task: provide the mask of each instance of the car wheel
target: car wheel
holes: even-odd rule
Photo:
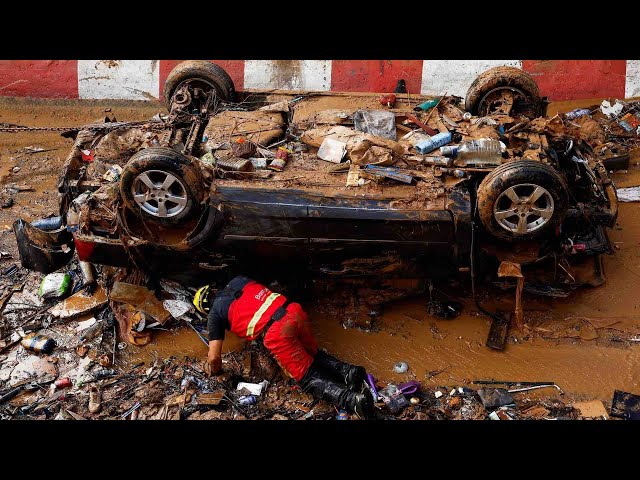
[[[232,80],[225,70],[218,65],[208,61],[198,60],[192,60],[179,63],[169,74],[164,85],[164,97],[167,108],[171,111],[174,103],[193,108],[202,107],[204,98],[202,94],[207,94],[213,90],[218,98],[224,101],[235,101],[235,88]]]
[[[568,191],[564,180],[552,167],[536,161],[522,160],[504,164],[490,172],[479,185],[477,194],[478,200],[478,213],[483,226],[490,234],[499,239],[508,241],[527,240],[539,238],[553,231],[563,221],[567,211],[569,202]]]
[[[120,184],[120,190],[121,196],[127,208],[140,218],[162,224],[179,224],[191,217],[199,208],[204,196],[203,180],[199,170],[187,157],[168,147],[152,147],[140,151],[134,155],[125,166],[122,173]]]
[[[502,66],[489,69],[478,76],[468,89],[465,101],[465,109],[475,115],[483,116],[495,113],[501,113],[500,108],[503,104],[504,93],[509,93],[513,103],[513,111],[531,118],[537,117],[539,112],[540,93],[537,84],[531,75],[521,69],[513,67]]]

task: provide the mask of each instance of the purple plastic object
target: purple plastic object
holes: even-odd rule
[[[398,389],[405,395],[415,393],[420,387],[421,386],[419,382],[415,381],[409,381],[398,385]]]
[[[375,380],[371,373],[367,373],[366,377],[369,388],[370,389],[375,401],[377,400],[379,396],[377,390],[375,386]]]

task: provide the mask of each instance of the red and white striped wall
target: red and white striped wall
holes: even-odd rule
[[[511,65],[529,72],[536,79],[542,94],[553,100],[564,100],[605,97],[626,98],[640,96],[640,60],[213,60],[228,71],[238,90],[253,89],[382,92],[392,92],[399,78],[405,79],[409,93],[465,95],[466,90],[478,74],[496,65]],[[180,60],[0,60],[0,96],[23,96],[53,98],[117,99],[142,100],[160,98],[165,78]]]

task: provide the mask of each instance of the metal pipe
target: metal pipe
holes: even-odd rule
[[[518,389],[508,390],[509,393],[514,393],[527,391],[531,390],[544,388],[549,387],[553,387],[557,389],[560,393],[563,396],[564,392],[558,385],[554,384],[549,384],[547,385],[539,385]]]

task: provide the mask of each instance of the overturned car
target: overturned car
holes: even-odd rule
[[[119,267],[134,267],[153,275],[170,276],[192,284],[219,274],[224,279],[237,272],[283,279],[358,279],[369,286],[378,281],[448,277],[494,278],[499,260],[521,263],[530,291],[561,296],[581,284],[598,285],[604,281],[600,255],[613,252],[605,229],[616,224],[617,192],[589,138],[583,138],[561,116],[545,118],[546,104],[531,76],[519,69],[500,67],[484,72],[471,86],[465,100],[451,96],[434,99],[400,92],[387,96],[325,92],[236,92],[231,78],[219,66],[200,60],[179,64],[168,77],[163,92],[169,112],[135,124],[107,120],[64,134],[75,140],[59,180],[61,221],[49,229],[18,220],[14,225],[23,266],[47,273],[67,264],[75,250],[82,261]]]

